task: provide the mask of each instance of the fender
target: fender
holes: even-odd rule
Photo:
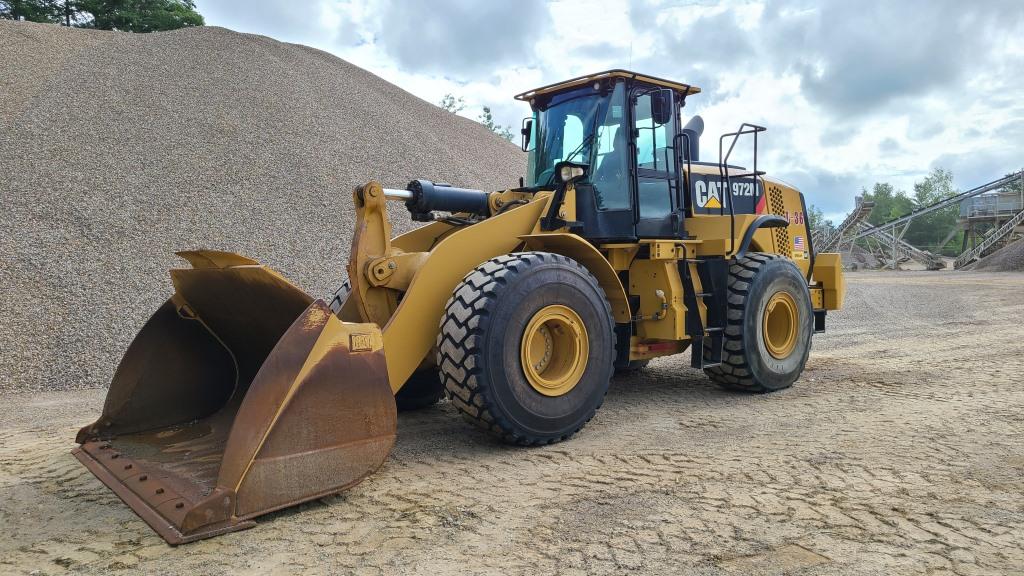
[[[627,324],[631,321],[628,302],[625,291],[618,276],[605,256],[588,242],[576,235],[563,233],[523,235],[519,237],[525,244],[527,249],[551,252],[571,258],[578,262],[594,275],[603,290],[610,305],[614,319],[617,324]]]
[[[751,243],[754,234],[759,228],[787,227],[790,223],[786,217],[773,214],[762,214],[755,219],[748,227],[743,237],[739,247],[734,256],[737,259],[744,257]]]
[[[534,231],[551,196],[537,195],[533,201],[469,226],[456,228],[437,242],[430,250],[426,257],[418,259],[418,267],[395,310],[382,326],[384,350],[389,381],[396,394],[435,344],[438,328],[447,303],[457,286],[468,273],[489,259],[515,251],[522,243],[520,236]],[[350,299],[356,294],[355,288],[362,282],[366,282],[366,276],[356,276],[349,272],[353,288]],[[366,292],[372,293],[380,288],[373,288]]]

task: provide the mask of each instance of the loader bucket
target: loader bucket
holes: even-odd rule
[[[180,253],[194,268],[170,271],[176,293],[156,311],[130,346],[114,375],[100,419],[79,431],[74,455],[170,544],[179,544],[253,526],[255,516],[349,488],[379,468],[395,443],[396,407],[388,380],[380,329],[374,324],[345,323],[337,319],[322,300],[315,301],[273,271],[249,259],[229,253],[206,251]]]

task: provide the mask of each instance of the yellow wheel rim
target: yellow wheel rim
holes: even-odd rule
[[[529,322],[522,336],[521,345],[521,360],[526,378],[535,391],[547,396],[561,396],[572,390],[581,378],[585,370],[589,354],[589,343],[586,328],[578,314],[569,307],[561,305],[549,305],[536,312]]]
[[[763,333],[765,345],[769,353],[777,359],[783,359],[789,356],[795,349],[798,337],[798,309],[794,298],[788,292],[780,291],[771,296],[765,308],[763,319]]]

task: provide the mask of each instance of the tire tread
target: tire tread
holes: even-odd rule
[[[599,287],[597,281],[587,269],[574,260],[558,254],[543,252],[522,252],[498,256],[482,264],[468,274],[454,292],[446,307],[437,341],[437,362],[446,391],[453,405],[467,421],[509,443],[526,446],[549,444],[569,439],[590,421],[603,402],[603,397],[580,425],[572,431],[557,437],[543,437],[530,434],[518,427],[498,410],[480,380],[483,361],[482,341],[484,336],[485,318],[496,304],[504,286],[508,285],[512,277],[532,267],[549,263],[556,263],[573,268],[586,277],[594,286]],[[606,299],[602,297],[610,332],[615,328],[610,306]]]
[[[743,321],[751,284],[764,265],[770,261],[783,258],[776,254],[751,252],[730,265],[726,317],[722,355],[722,363],[718,366],[704,369],[705,374],[713,381],[724,388],[743,392],[764,393],[772,390],[757,382],[749,365],[743,341]],[[705,348],[705,358],[709,358],[709,351]]]

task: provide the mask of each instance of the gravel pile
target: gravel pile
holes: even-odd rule
[[[848,270],[860,270],[867,269],[872,270],[881,268],[883,265],[872,253],[855,244],[851,244],[850,249],[840,253],[844,268]]]
[[[0,21],[0,391],[105,386],[131,338],[171,291],[166,269],[184,264],[172,252],[197,247],[233,250],[271,265],[312,295],[328,295],[343,280],[352,229],[351,189],[373,177],[395,188],[418,176],[486,190],[512,186],[525,169],[524,155],[480,125],[442,110],[353,65],[321,51],[212,27],[142,35],[69,29],[56,26]],[[411,228],[404,207],[391,210],[396,233]]]
[[[1004,272],[1024,271],[1024,239],[1018,239],[966,268],[973,271]]]

